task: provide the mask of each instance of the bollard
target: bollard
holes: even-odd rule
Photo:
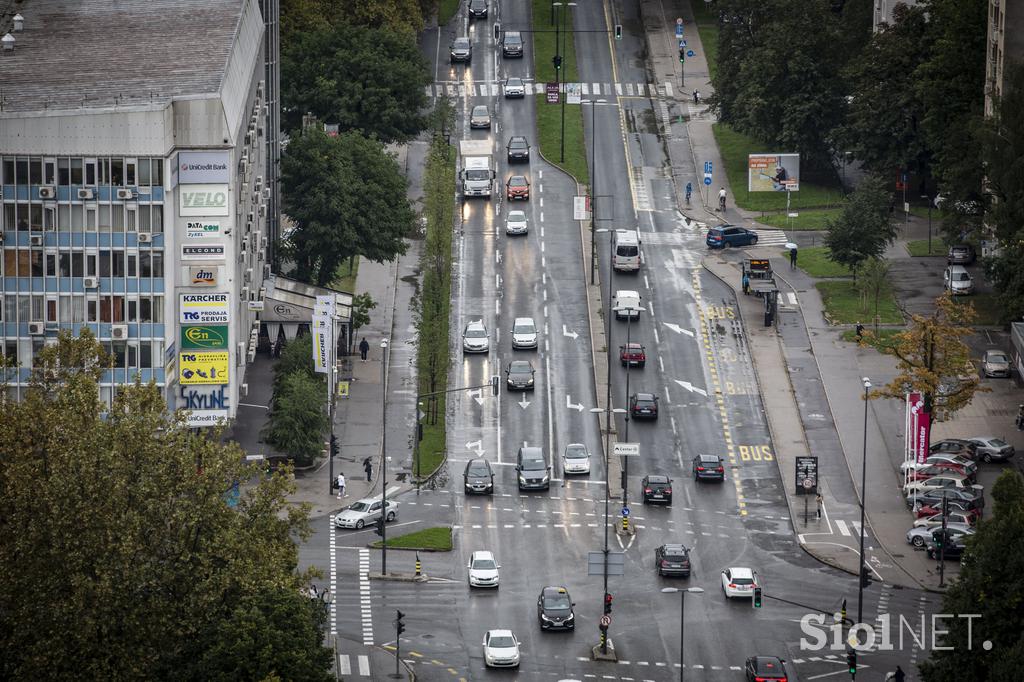
[[[629,528],[629,520],[627,516],[623,516],[622,519],[622,524],[623,532],[627,532],[628,534]]]
[[[420,558],[418,552],[416,553],[415,568],[415,575],[418,577],[422,575]]]

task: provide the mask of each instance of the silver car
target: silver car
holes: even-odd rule
[[[521,210],[513,210],[508,213],[506,217],[505,228],[506,235],[526,235],[528,232],[528,221],[525,212]]]
[[[586,444],[574,443],[566,446],[563,454],[562,461],[563,471],[566,475],[571,474],[589,474],[591,469],[590,460],[590,454]]]
[[[489,350],[489,339],[486,327],[481,320],[476,320],[468,323],[465,328],[463,335],[463,347],[464,353],[487,353]]]
[[[521,98],[525,97],[526,88],[522,79],[518,77],[508,77],[504,84],[504,98]]]
[[[474,129],[491,129],[491,119],[487,105],[478,105],[473,107],[470,118],[470,127]]]
[[[962,265],[951,265],[946,268],[944,272],[944,278],[945,288],[950,291],[953,295],[965,295],[973,293],[974,289],[974,284],[973,279],[967,270]]]
[[[525,349],[536,349],[538,346],[538,330],[532,317],[522,317],[515,319],[512,331],[512,346],[514,350]]]
[[[1008,356],[1003,350],[987,350],[984,355],[982,361],[982,371],[985,377],[1010,377],[1010,361]]]
[[[1015,450],[1014,446],[997,437],[990,436],[970,438],[970,441],[976,445],[976,456],[984,462],[999,461],[1006,460],[1015,455]]]
[[[924,548],[932,541],[934,531],[940,529],[942,525],[929,527],[912,527],[906,534],[907,542],[917,548]],[[947,527],[948,531],[956,535],[973,535],[975,531],[971,527],[958,523],[947,523]]]

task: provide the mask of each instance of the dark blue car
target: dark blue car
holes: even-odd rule
[[[710,228],[705,242],[709,248],[720,248],[756,245],[758,240],[756,232],[740,227],[732,225],[722,225],[722,226]]]

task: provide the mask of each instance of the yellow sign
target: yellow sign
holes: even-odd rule
[[[224,351],[202,351],[180,352],[178,366],[180,385],[219,384],[229,384],[229,351]]]
[[[347,398],[349,395],[350,382],[346,381],[339,381],[338,386],[338,396],[340,397]]]

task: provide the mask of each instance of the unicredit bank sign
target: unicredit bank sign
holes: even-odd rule
[[[203,152],[179,152],[177,164],[179,184],[202,184],[225,183],[230,182],[229,163],[229,151],[205,151]]]

